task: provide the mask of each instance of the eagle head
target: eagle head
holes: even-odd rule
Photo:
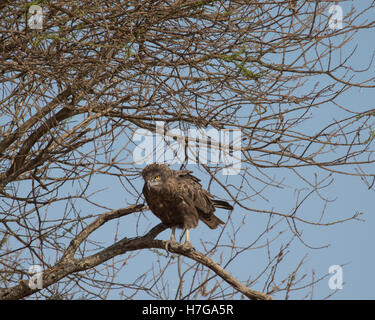
[[[163,185],[170,176],[173,175],[173,171],[167,166],[168,165],[155,163],[145,167],[142,173],[143,178],[148,188],[149,189],[150,189]]]

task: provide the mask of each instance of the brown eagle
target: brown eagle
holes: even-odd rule
[[[189,239],[189,229],[194,228],[198,225],[199,219],[203,221],[207,226],[213,229],[224,222],[214,215],[215,207],[230,210],[234,209],[230,204],[224,201],[213,199],[215,197],[201,187],[200,180],[191,175],[192,171],[186,170],[177,171],[170,169],[167,165],[154,163],[146,166],[142,172],[145,183],[143,189],[143,194],[150,209],[162,222],[166,226],[172,228],[171,240],[167,242],[166,249],[168,249],[168,245],[176,243],[175,236],[175,228],[186,228],[186,241],[184,245],[187,248],[192,248]]]

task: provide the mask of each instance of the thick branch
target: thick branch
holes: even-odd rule
[[[93,232],[105,223],[113,219],[119,218],[126,215],[133,213],[142,211],[147,209],[147,206],[143,205],[133,205],[128,207],[115,210],[107,212],[101,215],[84,229],[71,241],[69,246],[60,261],[65,261],[74,258],[74,254],[81,243]]]
[[[43,273],[43,289],[57,282],[70,274],[90,269],[114,257],[125,253],[129,251],[154,248],[164,249],[167,241],[157,240],[153,240],[156,236],[167,228],[162,223],[156,226],[143,236],[130,239],[124,238],[103,250],[93,255],[80,259],[74,259],[74,253],[82,242],[95,230],[108,221],[132,213],[144,210],[146,206],[140,205],[134,205],[129,207],[108,212],[99,217],[78,234],[76,238],[72,240],[69,246],[60,261],[53,268],[48,270]],[[170,248],[171,252],[185,256],[198,262],[208,267],[234,288],[250,299],[261,300],[269,300],[273,298],[263,293],[249,288],[244,285],[218,264],[201,253],[196,251],[186,249],[181,245],[177,245]],[[21,280],[19,285],[6,289],[0,289],[0,299],[4,300],[21,299],[39,291],[39,289],[32,290],[29,286],[27,281]]]

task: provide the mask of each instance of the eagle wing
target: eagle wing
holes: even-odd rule
[[[198,214],[200,219],[205,223],[212,229],[216,228],[220,224],[225,223],[222,221],[213,214],[215,210],[215,206],[213,202],[210,198],[214,198],[209,192],[202,188],[200,181],[201,180],[190,174],[193,172],[186,170],[176,172],[176,179],[178,180],[179,192],[185,203],[190,207],[194,207]]]

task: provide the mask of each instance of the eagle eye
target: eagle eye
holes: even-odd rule
[[[160,176],[158,174],[156,177],[155,175],[155,180],[160,180]]]

